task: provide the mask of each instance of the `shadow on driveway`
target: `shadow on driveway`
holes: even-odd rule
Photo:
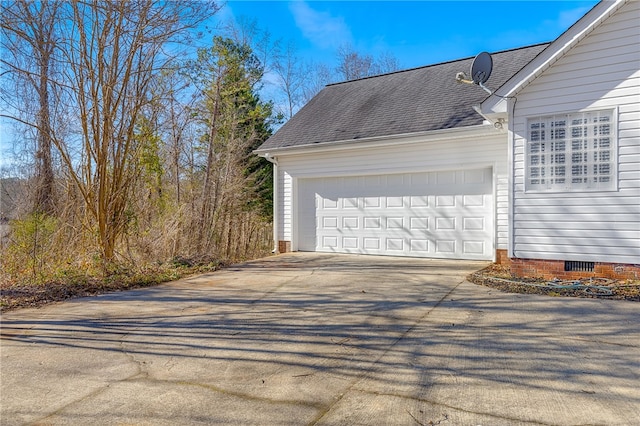
[[[254,261],[157,287],[76,300],[36,309],[25,309],[2,315],[1,358],[2,424],[46,423],[55,424],[389,424],[567,424],[631,424],[640,417],[640,341],[638,304],[627,302],[506,294],[466,282],[463,277],[485,265],[480,262],[296,253]]]

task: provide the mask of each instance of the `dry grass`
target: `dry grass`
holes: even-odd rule
[[[226,267],[224,263],[210,260],[197,262],[178,259],[170,264],[134,271],[120,271],[106,277],[89,276],[79,274],[71,275],[42,283],[0,281],[0,312],[29,307],[37,307],[74,298],[98,295],[110,292],[122,291],[153,286],[178,279],[190,275],[214,271]]]
[[[0,281],[0,312],[29,307],[37,307],[74,298],[98,295],[110,292],[122,291],[153,286],[194,274],[209,272],[224,268],[226,264],[210,259],[187,259],[179,258],[168,264],[136,271],[121,271],[107,277],[100,277],[77,274],[37,284]],[[490,287],[506,292],[555,296],[580,297],[624,300],[640,302],[640,281],[583,280],[584,286],[594,285],[606,287],[613,293],[607,296],[578,289],[560,289],[542,286],[548,281],[534,278],[515,278],[505,266],[493,264],[482,270],[472,274],[467,278],[473,283]]]

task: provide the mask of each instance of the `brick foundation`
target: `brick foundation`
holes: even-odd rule
[[[566,280],[594,277],[606,278],[623,280],[628,279],[640,279],[640,265],[634,264],[626,264],[599,262],[593,262],[595,263],[593,272],[577,271],[564,271],[565,260],[549,260],[509,258],[506,250],[496,250],[496,263],[508,266],[513,275],[521,277],[538,277],[550,280],[556,278]]]
[[[507,250],[502,250],[498,249],[497,251],[496,249],[496,263],[499,264],[506,265],[508,266],[510,262],[510,259],[509,259]]]
[[[291,242],[289,241],[284,241],[280,240],[279,242],[278,240],[278,253],[287,253],[291,252]]]

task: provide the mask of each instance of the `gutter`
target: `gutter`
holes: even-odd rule
[[[493,125],[481,124],[478,125],[447,129],[443,129],[414,133],[378,136],[359,139],[352,139],[314,143],[301,145],[282,147],[276,147],[254,150],[253,153],[265,158],[270,161],[267,157],[271,157],[274,152],[281,154],[292,154],[308,152],[317,152],[347,150],[396,145],[441,141],[456,139],[466,136],[473,137],[495,134],[495,130]]]

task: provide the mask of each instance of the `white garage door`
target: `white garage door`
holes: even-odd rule
[[[474,259],[491,260],[494,254],[492,169],[473,170],[311,179],[300,179],[298,183],[298,249],[302,251],[313,251],[459,259]]]

